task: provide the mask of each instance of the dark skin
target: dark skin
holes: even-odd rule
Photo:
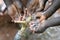
[[[7,7],[7,10],[5,12],[7,11],[7,14],[13,19],[11,20],[16,20],[16,17],[19,21],[19,17],[18,17],[22,12],[22,4],[20,0],[7,0],[9,1],[5,0],[4,1]]]
[[[37,33],[41,33],[44,32],[48,28],[52,26],[57,26],[60,25],[60,17],[57,17],[57,18],[53,18],[54,19],[46,20],[47,18],[49,18],[50,16],[53,15],[56,10],[60,8],[60,0],[54,0],[53,3],[46,11],[43,12],[37,12],[37,17],[40,17],[39,21],[40,20],[40,22],[42,26],[40,26],[40,28],[38,27],[38,28],[36,28],[37,30],[35,30],[34,28],[32,30]],[[43,14],[42,14],[43,13]],[[45,20],[46,20],[46,21]]]
[[[16,13],[13,12],[13,7],[11,5],[14,5],[15,6],[15,9],[14,10],[17,11],[18,13],[21,13],[23,11],[25,13],[24,11],[27,8],[27,13],[29,14],[29,13],[31,14],[30,12],[34,13],[33,12],[37,12],[35,10],[37,10],[36,8],[37,8],[38,5],[39,5],[38,11],[40,11],[44,9],[45,6],[45,4],[47,0],[9,0],[7,1],[7,0],[4,0],[5,4],[7,5],[7,10],[9,7],[12,7],[12,9],[9,10],[12,11],[13,13],[11,13],[12,14],[14,13],[14,15],[16,15]],[[10,12],[9,15],[10,15]],[[22,13],[22,14],[24,14]],[[24,8],[25,7],[25,8]],[[16,9],[16,10],[15,9]]]
[[[43,11],[45,7],[46,1],[49,1],[47,0],[39,0],[39,5],[40,5],[38,10],[36,11]]]
[[[37,29],[33,31],[36,33],[43,33],[46,29],[50,27],[59,26],[60,24],[60,17],[56,17],[58,18],[55,18],[44,21],[44,23],[39,26],[41,27],[35,28]]]
[[[4,1],[7,7],[8,12],[7,10],[8,14],[8,16],[9,14],[11,18],[15,20],[15,19],[17,15],[19,17],[18,15],[21,14],[23,15],[24,18],[24,14],[27,13],[28,13],[28,16],[30,12],[34,12],[34,11],[39,3],[39,0],[7,0],[9,1],[5,0]],[[27,11],[25,11],[26,9],[27,7]],[[17,11],[18,14],[16,14]],[[22,13],[22,12],[23,12],[24,13]],[[19,19],[19,18],[18,17],[18,19]],[[16,15],[16,16],[15,16],[15,15]]]
[[[48,18],[49,17],[53,14],[54,14],[55,11],[60,8],[60,4],[59,6],[60,0],[54,0],[52,4],[46,11],[42,12],[37,12],[37,16],[38,16],[42,17],[40,19],[40,21],[44,21],[43,20]]]
[[[54,0],[53,3],[44,13],[43,15],[41,14],[39,15],[41,18],[40,18],[40,22],[41,20],[45,20],[46,18],[50,17],[56,10],[60,8],[59,2],[60,3],[60,0]],[[47,0],[44,0],[41,2],[41,7],[43,8],[41,10],[43,10],[45,6],[45,4]],[[13,9],[13,11],[16,13],[17,10],[16,10],[16,6],[15,5],[11,5],[11,7],[10,8]],[[43,28],[41,27],[40,31],[42,29],[44,29],[42,32],[47,28],[53,25],[50,25],[47,27],[47,26],[44,26]],[[37,6],[38,0],[37,3],[35,2],[29,6],[28,10],[30,10],[30,8],[32,8],[34,4],[35,5],[34,3],[36,3]],[[60,19],[58,21],[55,22],[58,24],[58,22]],[[49,20],[48,21],[46,21],[47,23],[46,24],[48,23],[49,24],[48,22],[49,22]],[[10,16],[13,17],[13,15],[15,15],[14,13],[13,15]],[[39,13],[37,13],[37,17]],[[38,30],[34,32],[38,32]],[[25,7],[28,7],[28,6],[25,6]],[[13,12],[10,13],[12,14]],[[21,8],[22,6],[20,6]],[[54,20],[53,18],[52,20]],[[53,26],[55,26],[55,24]],[[20,9],[19,7],[18,8]],[[34,7],[35,8],[35,6]],[[47,15],[49,15],[47,16]],[[24,4],[25,5],[25,4]],[[56,8],[55,8],[56,7]],[[52,10],[51,9],[52,9]],[[41,16],[40,15],[41,15]],[[41,32],[41,31],[40,32]]]

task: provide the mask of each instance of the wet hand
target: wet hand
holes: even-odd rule
[[[46,18],[43,14],[43,12],[37,12],[36,15],[36,17],[41,17],[39,18],[41,23],[43,23]]]
[[[34,24],[36,22],[32,21],[31,21],[29,25],[30,25],[30,30],[34,33],[42,33],[48,28],[45,27],[45,23],[41,24],[40,22],[38,25]]]

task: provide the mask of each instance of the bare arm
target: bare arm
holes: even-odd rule
[[[48,17],[47,18],[51,16],[56,10],[60,8],[60,0],[54,0],[53,4],[44,12],[44,16]]]
[[[55,18],[51,19],[45,21],[43,25],[39,28],[37,28],[39,29],[34,32],[38,33],[43,33],[47,28],[56,26],[60,25],[60,17]]]

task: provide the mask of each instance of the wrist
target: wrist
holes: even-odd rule
[[[45,22],[41,24],[35,32],[36,33],[42,33],[48,28],[45,23],[47,22]]]
[[[43,11],[43,16],[47,19],[49,17],[48,13],[44,12]]]

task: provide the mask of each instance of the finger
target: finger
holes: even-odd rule
[[[42,14],[41,13],[43,12],[38,12],[36,15],[36,17],[40,17]]]
[[[40,11],[44,10],[46,2],[48,1],[46,0],[39,0],[40,7]]]
[[[40,22],[46,19],[45,18],[45,17],[42,16],[40,19]]]
[[[30,30],[34,33],[35,33],[35,29],[34,28],[30,28]]]

